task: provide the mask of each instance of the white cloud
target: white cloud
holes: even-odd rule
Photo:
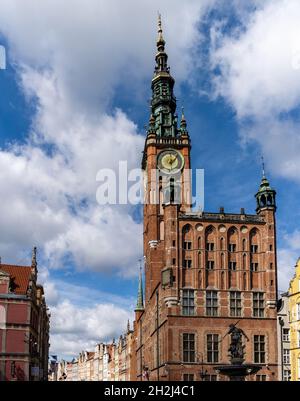
[[[41,2],[30,0],[23,2],[15,0],[2,0],[0,7],[0,28],[9,39],[13,57],[36,69],[50,65],[54,72],[58,85],[62,87],[74,105],[87,110],[91,108],[95,111],[102,104],[108,104],[115,89],[120,83],[134,86],[135,80],[150,78],[154,65],[157,10],[162,13],[165,23],[165,34],[172,66],[177,79],[186,79],[193,65],[189,51],[197,41],[199,36],[196,26],[199,19],[209,6],[215,4],[214,0],[197,1],[191,0],[176,2],[169,0],[162,2],[158,0],[146,0],[142,2],[135,0],[108,2],[104,0],[67,0],[63,2],[56,0],[45,0]],[[133,90],[133,96],[139,96],[136,86]]]
[[[174,75],[182,81],[187,78],[192,67],[191,52],[199,37],[196,25],[201,16],[214,1],[185,1],[175,4],[171,1],[146,1],[142,3],[136,0],[108,2],[103,0],[67,0],[63,3],[57,0],[38,2],[31,0],[24,2],[2,0],[0,6],[0,26],[9,43],[9,61],[14,63],[20,78],[20,88],[36,106],[36,112],[33,118],[31,131],[26,144],[21,146],[17,144],[0,152],[0,191],[3,201],[0,222],[2,228],[0,236],[1,242],[0,251],[5,258],[12,258],[22,250],[36,244],[41,248],[52,267],[63,266],[64,255],[70,257],[78,268],[111,271],[115,267],[127,275],[135,274],[135,264],[141,253],[141,225],[136,224],[130,216],[130,207],[101,207],[96,204],[96,173],[101,168],[116,168],[119,160],[128,160],[129,168],[139,166],[144,138],[138,134],[138,129],[121,110],[115,111],[112,106],[116,88],[122,85],[135,96],[137,102],[145,101],[146,88],[139,83],[147,77],[149,84],[154,65],[157,9],[165,16],[165,34],[171,63],[174,67]]]
[[[254,140],[261,146],[271,170],[276,174],[299,181],[299,171],[300,167],[298,154],[300,150],[299,121],[292,113],[300,107],[300,27],[299,23],[300,15],[300,3],[296,0],[278,0],[274,1],[257,2],[257,7],[247,12],[247,18],[241,17],[242,26],[237,30],[224,32],[223,25],[219,23],[212,28],[213,45],[210,56],[212,69],[218,67],[221,74],[213,78],[214,91],[215,95],[224,97],[236,112],[241,128],[241,134],[244,140]]]
[[[72,305],[67,299],[57,306],[51,307],[51,354],[76,356],[82,350],[93,350],[96,344],[100,342],[112,340],[113,337],[118,338],[120,334],[126,330],[128,318],[132,320],[132,314],[126,309],[116,306],[111,303],[101,304],[96,304],[91,307],[83,307]]]
[[[68,278],[53,278],[49,269],[44,267],[39,267],[38,278],[39,282],[44,286],[47,302],[51,316],[50,319],[50,354],[57,355],[61,358],[65,358],[70,359],[77,356],[82,350],[87,350],[92,351],[97,343],[102,342],[108,342],[125,332],[129,320],[132,327],[134,305],[136,300],[133,297],[117,295],[109,292],[93,288],[89,286],[72,284]]]

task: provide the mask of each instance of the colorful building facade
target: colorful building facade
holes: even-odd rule
[[[295,274],[293,278],[290,282],[290,285],[288,293],[289,295],[289,309],[290,331],[290,347],[291,369],[291,381],[300,381],[300,258],[299,258],[295,267]]]
[[[31,266],[20,266],[4,264],[0,264],[0,381],[32,381],[47,380],[48,376],[49,327],[49,315],[44,295],[43,287],[37,283],[37,273],[36,249],[34,247]]]

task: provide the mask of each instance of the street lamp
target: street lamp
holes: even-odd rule
[[[207,372],[208,373],[206,369],[204,371],[203,360],[203,354],[204,353],[200,352],[198,354],[197,352],[198,361],[199,359],[199,354],[201,354],[201,370],[199,372],[200,377],[203,382],[207,376]]]
[[[12,361],[11,364],[11,378],[13,378],[13,380],[16,376],[16,368],[15,361]]]

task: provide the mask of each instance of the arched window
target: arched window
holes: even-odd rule
[[[234,227],[233,227],[228,230],[228,251],[231,252],[235,252],[237,251],[238,233],[236,228]]]
[[[183,249],[186,250],[190,250],[193,248],[192,245],[192,237],[193,233],[192,226],[189,224],[188,224],[183,227],[182,231]]]
[[[182,232],[182,241],[183,255],[182,259],[183,263],[183,268],[191,268],[193,267],[192,256],[190,251],[193,249],[192,239],[193,233],[192,226],[189,224],[187,224],[183,227]]]
[[[259,244],[260,240],[259,235],[259,231],[255,228],[251,230],[250,235],[250,252],[253,253],[258,253],[259,251]]]
[[[214,227],[212,226],[208,226],[205,231],[205,238],[206,258],[206,267],[209,271],[210,270],[214,269],[215,265],[215,251],[215,245],[216,231]]]
[[[246,250],[247,242],[245,238],[242,240],[242,250],[245,251]]]
[[[225,249],[225,241],[223,237],[221,237],[220,242],[220,249],[223,250]]]
[[[206,250],[209,251],[214,251],[215,249],[215,230],[213,226],[208,226],[205,233],[206,245]]]

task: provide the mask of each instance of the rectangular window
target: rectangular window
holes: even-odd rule
[[[194,315],[195,313],[195,308],[194,297],[195,293],[194,290],[186,289],[185,288],[182,292],[182,314],[185,315]]]
[[[188,362],[186,363],[195,362],[195,334],[191,333],[184,333],[183,336],[183,362]]]
[[[251,253],[258,253],[258,245],[251,245],[251,249],[250,247],[251,250]]]
[[[235,252],[236,250],[236,244],[229,244],[228,248],[229,252]]]
[[[183,246],[184,250],[191,250],[192,248],[192,243],[189,241],[184,241]]]
[[[230,316],[235,317],[240,317],[241,315],[242,307],[241,296],[241,292],[235,291],[231,291],[230,294]]]
[[[211,374],[206,374],[203,380],[204,381],[217,381],[217,375]]]
[[[265,363],[265,336],[263,335],[254,335],[254,362],[257,363]]]
[[[214,268],[214,261],[209,260],[208,262],[207,260],[207,269],[209,270],[213,270]]]
[[[256,381],[266,381],[267,378],[266,375],[256,375]]]
[[[219,362],[219,335],[217,334],[208,334],[207,337],[207,362],[211,363],[215,363]]]
[[[206,315],[209,316],[217,316],[218,314],[218,295],[217,291],[206,291]]]
[[[183,374],[183,381],[194,381],[194,374]]]
[[[250,265],[250,270],[254,272],[257,272],[258,270],[258,263],[253,263],[253,261]]]
[[[209,251],[214,251],[214,243],[207,243],[206,246],[206,250]]]
[[[283,373],[283,381],[290,381],[291,373],[291,371],[289,370],[284,370]]]
[[[290,362],[290,350],[288,349],[283,349],[283,362],[284,364],[288,364],[289,366]]]
[[[289,329],[287,328],[283,328],[283,341],[288,342],[290,341],[289,336]]]
[[[298,303],[297,306],[297,320],[300,320],[300,303]]]
[[[236,262],[231,261],[230,263],[229,261],[229,270],[235,271],[236,269]]]
[[[192,260],[190,259],[184,259],[183,262],[183,268],[191,268],[192,266]]]
[[[265,307],[264,302],[264,293],[260,292],[254,292],[253,295],[253,316],[256,317],[264,317],[264,311]]]

